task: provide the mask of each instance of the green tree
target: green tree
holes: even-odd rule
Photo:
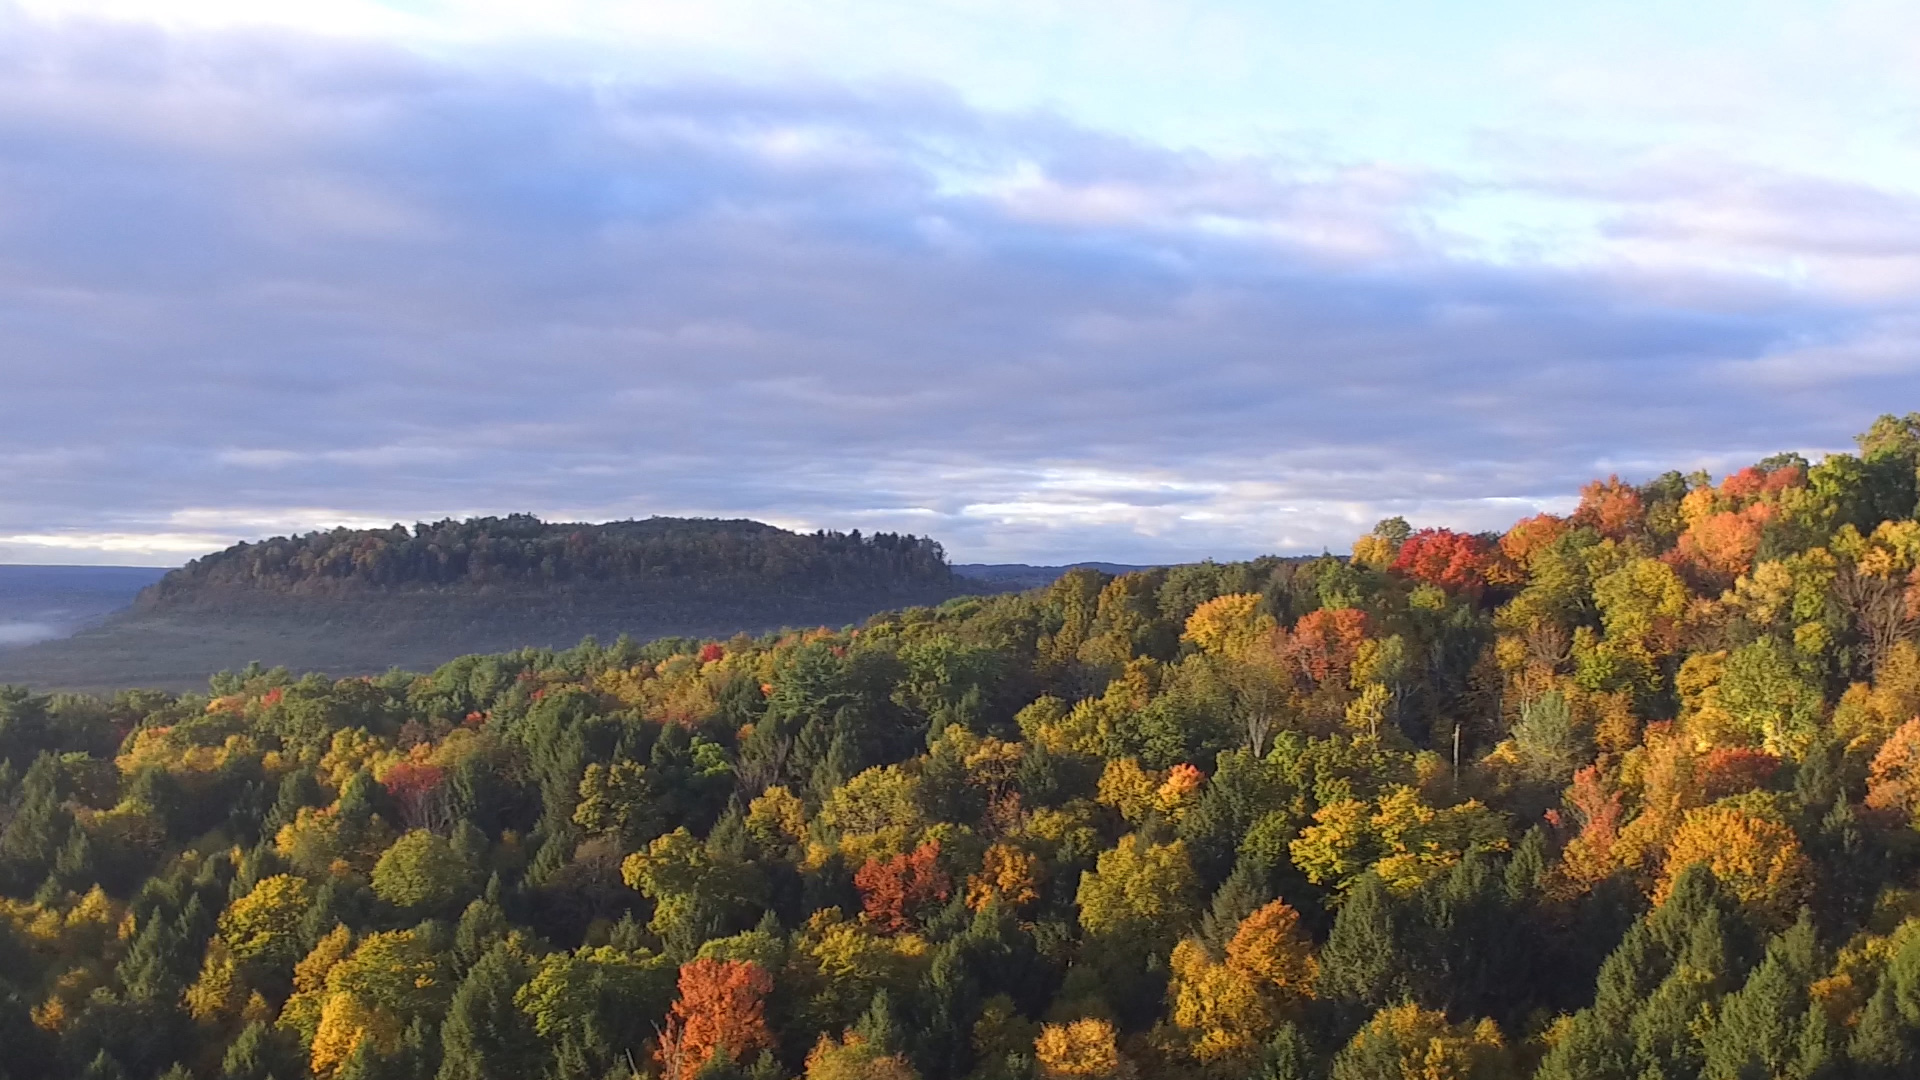
[[[297,1046],[285,1031],[276,1029],[261,1021],[256,1021],[246,1026],[227,1049],[222,1059],[220,1080],[299,1080],[306,1072],[305,1064]]]
[[[442,1056],[436,1080],[486,1080],[537,1075],[543,1055],[539,1041],[526,1015],[515,1004],[515,997],[526,976],[525,966],[510,947],[504,944],[494,946],[474,965],[453,996],[441,1029]]]
[[[1142,836],[1130,835],[1098,857],[1095,870],[1083,874],[1076,897],[1082,926],[1089,934],[1150,943],[1157,951],[1167,948],[1187,931],[1198,916],[1198,882],[1182,841],[1155,845]]]
[[[372,882],[375,893],[382,899],[399,907],[422,912],[446,911],[473,894],[478,886],[478,869],[459,854],[445,838],[425,830],[415,830],[400,837],[380,857],[373,869]]]

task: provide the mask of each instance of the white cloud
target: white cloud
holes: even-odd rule
[[[1901,192],[1740,167],[1621,157],[1607,170],[1552,166],[1547,153],[1501,177],[1170,149],[1036,114],[984,111],[928,87],[537,77],[514,65],[436,61],[383,46],[283,35],[176,33],[131,56],[122,29],[32,24],[0,54],[0,315],[10,339],[0,370],[16,408],[0,435],[0,557],[180,557],[264,534],[518,509],[576,519],[672,512],[754,517],[802,527],[902,528],[935,534],[961,559],[1149,559],[1341,548],[1379,516],[1488,528],[1565,499],[1588,476],[1722,461],[1730,448],[1835,445],[1916,386],[1907,313],[1920,289],[1895,275],[1867,290],[1848,274],[1920,253]],[[1579,237],[1576,253],[1474,242],[1498,213],[1462,200],[1534,199],[1546,234]]]

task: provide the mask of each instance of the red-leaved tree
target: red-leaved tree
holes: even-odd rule
[[[1737,747],[1723,747],[1710,751],[1696,768],[1696,775],[1709,802],[1728,796],[1761,789],[1771,780],[1782,764],[1780,758],[1761,750]]]
[[[951,894],[951,879],[938,865],[940,846],[937,841],[928,841],[909,854],[897,855],[887,859],[870,859],[856,871],[854,881],[862,896],[865,919],[888,932],[903,932],[911,927],[918,913],[929,906],[947,901]]]
[[[404,761],[390,767],[383,775],[381,783],[396,804],[403,823],[411,829],[429,826],[446,770],[433,764],[417,761]]]
[[[1486,573],[1493,560],[1493,546],[1481,536],[1440,528],[1418,530],[1403,543],[1398,556],[1390,568],[1392,572],[1452,591],[1476,590],[1486,584]]]

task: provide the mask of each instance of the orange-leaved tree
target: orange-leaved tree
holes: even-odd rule
[[[698,1074],[716,1053],[733,1062],[752,1051],[772,1048],[774,1041],[765,1017],[765,999],[772,989],[772,978],[761,966],[746,960],[697,959],[679,968],[679,996],[672,1007],[655,1054],[668,1080],[686,1080]]]
[[[1688,811],[1668,846],[1665,870],[1654,896],[1655,903],[1663,902],[1682,872],[1693,863],[1704,863],[1720,883],[1762,922],[1784,928],[1812,892],[1811,866],[1790,826],[1730,804],[1717,804]]]

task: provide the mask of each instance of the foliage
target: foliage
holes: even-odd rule
[[[221,674],[204,694],[0,695],[0,1070],[17,1076],[602,1080],[610,1076],[995,1080],[1074,1077],[1597,1080],[1900,1077],[1920,1066],[1920,417],[1876,423],[1857,454],[1772,459],[1736,473],[1595,482],[1570,516],[1535,515],[1496,537],[1386,520],[1354,544],[1354,556],[1196,564],[1111,577],[1084,567],[1041,589],[887,613],[856,627],[464,657],[429,673],[334,680],[259,669]],[[528,520],[342,533],[246,546],[175,580],[215,592],[258,570],[270,592],[627,580],[726,564],[760,584],[859,574],[879,583],[945,571],[923,542],[642,523],[581,536]]]

